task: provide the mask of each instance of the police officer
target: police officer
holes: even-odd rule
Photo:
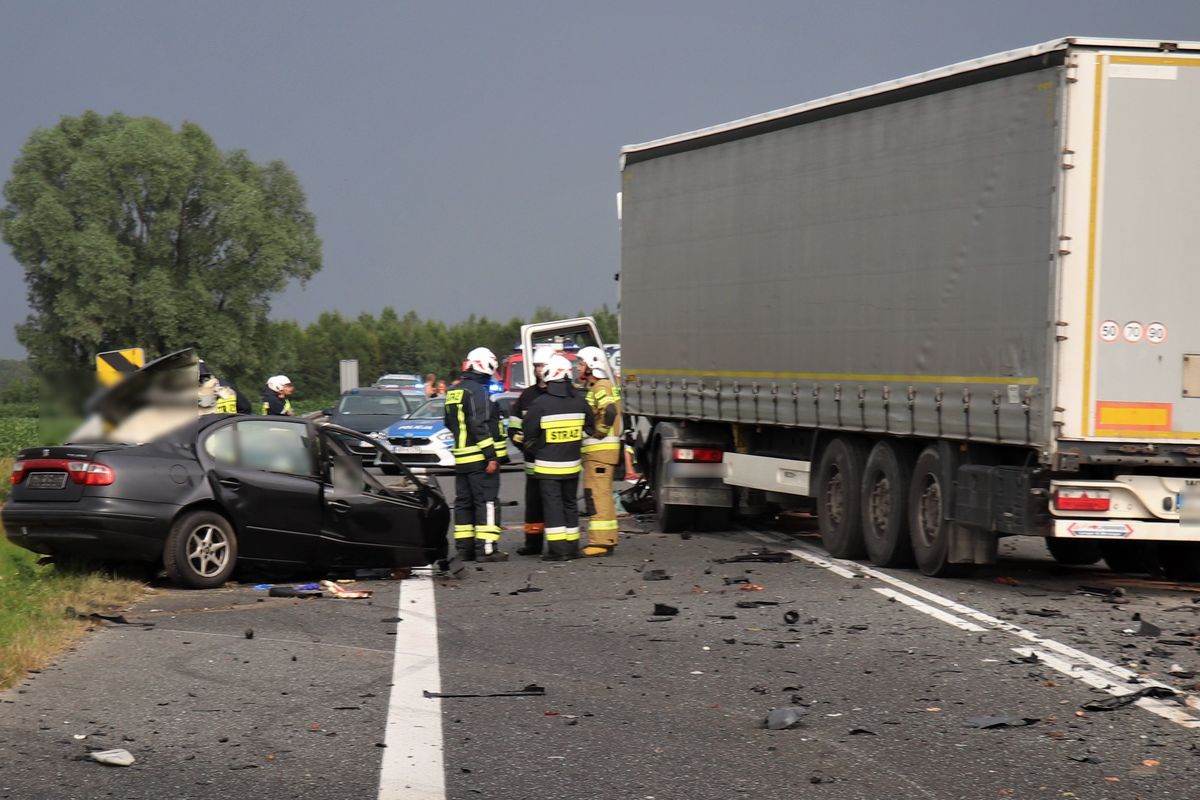
[[[519,555],[541,555],[543,551],[545,528],[540,487],[533,473],[534,463],[532,458],[525,458],[524,516],[524,545],[516,550]],[[515,402],[509,432],[514,445],[524,453],[524,442],[523,419],[534,399],[544,393],[546,385],[541,376],[541,369],[555,352],[552,345],[536,345],[532,355],[532,361],[535,380],[533,384],[524,389]]]
[[[585,510],[589,517],[587,546],[581,551],[584,556],[590,557],[610,555],[618,542],[618,524],[612,490],[614,472],[622,453],[620,437],[622,423],[620,393],[609,378],[607,361],[601,348],[590,346],[581,349],[576,356],[583,366],[581,376],[586,382],[586,401],[595,417],[595,433],[581,443]]]
[[[456,549],[463,560],[501,560],[505,557],[497,550],[501,530],[498,510],[499,468],[491,425],[492,405],[486,386],[497,367],[497,358],[488,348],[480,347],[471,350],[464,362],[464,370],[458,383],[446,393],[444,423],[453,436],[452,452],[455,460],[455,484],[456,490],[454,535]]]
[[[263,400],[261,406],[261,413],[265,415],[282,415],[293,416],[294,412],[289,399],[294,390],[293,384],[286,375],[275,375],[268,379],[263,394]]]
[[[533,458],[533,477],[540,487],[545,523],[545,538],[549,551],[542,560],[557,561],[573,559],[579,557],[579,537],[577,496],[581,462],[581,445],[585,436],[594,433],[594,418],[586,402],[570,382],[571,364],[563,355],[553,355],[542,369],[542,377],[546,385],[545,392],[535,398],[525,416],[523,424],[527,458]]]

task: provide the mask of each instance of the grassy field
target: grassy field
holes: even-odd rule
[[[0,528],[0,690],[20,681],[29,670],[43,665],[84,633],[89,621],[67,617],[66,608],[74,608],[79,616],[124,605],[141,596],[145,590],[141,583],[125,580],[116,580],[100,575],[61,571],[52,566],[37,566],[37,555],[9,543]],[[19,449],[40,443],[36,407],[31,404],[0,405],[0,503],[7,497],[13,457]]]

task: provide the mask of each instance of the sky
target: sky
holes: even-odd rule
[[[0,176],[5,180],[29,133],[86,110],[198,123],[223,150],[245,149],[255,161],[284,160],[302,181],[323,242],[324,269],[305,286],[294,285],[273,300],[272,316],[308,324],[325,310],[377,314],[385,305],[453,323],[474,314],[507,320],[545,305],[569,314],[617,305],[619,148],[712,125],[973,58],[1071,35],[1200,41],[1200,1],[857,0],[588,2],[565,0],[383,2],[280,0],[209,0],[205,2],[1,0]],[[23,270],[0,243],[0,358],[24,358],[13,327],[28,315]]]

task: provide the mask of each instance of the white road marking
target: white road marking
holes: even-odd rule
[[[443,800],[446,796],[443,750],[441,699],[425,697],[424,692],[440,692],[439,649],[434,584],[431,578],[422,576],[408,579],[401,583],[396,642],[378,798],[382,800]]]
[[[966,631],[975,632],[985,632],[986,629],[974,623],[966,621],[960,618],[908,596],[887,588],[875,588],[874,591],[929,615],[941,621]]]
[[[1126,694],[1146,685],[1167,686],[1157,681],[1141,679],[1136,672],[1000,619],[860,563],[826,556],[803,544],[787,541],[790,553],[796,557],[825,568],[845,578],[873,578],[904,591],[907,595],[881,588],[874,590],[944,622],[966,630],[973,630],[964,626],[976,623],[974,629],[980,632],[992,631],[1006,633],[1036,645],[1042,649],[1012,648],[1022,655],[1036,654],[1048,666],[1088,685],[1117,695]],[[1187,728],[1200,728],[1200,719],[1177,704],[1157,698],[1140,698],[1135,705]],[[758,540],[774,545],[781,545],[781,539],[757,532],[751,532]],[[1195,697],[1189,693],[1178,692],[1179,702]],[[914,597],[929,601],[925,604]]]

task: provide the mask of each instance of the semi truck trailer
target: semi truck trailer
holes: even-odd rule
[[[1140,570],[1152,561],[1174,578],[1200,579],[1200,65],[1200,43],[1064,38],[621,149],[620,314],[625,411],[664,531],[721,526],[732,511],[765,503],[812,509],[829,553],[943,576],[995,560],[1000,536],[1043,536],[1054,557],[1069,564],[1104,560],[1116,570]]]

